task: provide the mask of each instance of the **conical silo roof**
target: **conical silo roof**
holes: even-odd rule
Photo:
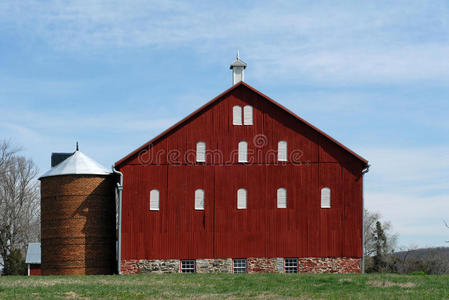
[[[39,179],[46,177],[54,176],[67,175],[73,175],[77,174],[84,175],[108,175],[112,173],[100,164],[84,154],[78,150],[73,154],[62,162],[52,168],[41,176]]]

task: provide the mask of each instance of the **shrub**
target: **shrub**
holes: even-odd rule
[[[27,275],[27,266],[23,257],[20,249],[15,249],[10,252],[5,262],[3,271],[4,275]]]

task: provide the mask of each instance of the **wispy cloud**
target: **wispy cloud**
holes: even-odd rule
[[[407,1],[366,3],[342,2],[337,6],[332,2],[311,3],[304,1],[295,2],[279,1],[251,5],[234,2],[212,5],[206,1],[179,2],[175,1],[109,1],[103,2],[81,1],[56,1],[40,2],[28,0],[5,2],[0,8],[0,23],[19,35],[36,35],[56,49],[77,53],[101,51],[109,47],[127,48],[146,47],[163,48],[177,46],[188,47],[200,53],[207,53],[206,59],[219,60],[231,50],[242,46],[246,58],[252,62],[254,78],[263,81],[268,70],[291,82],[325,82],[329,84],[380,83],[386,84],[425,80],[447,85],[449,81],[449,61],[446,56],[449,51],[449,7],[446,1],[433,1],[427,4],[420,1]]]

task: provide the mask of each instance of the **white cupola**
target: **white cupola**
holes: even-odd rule
[[[241,60],[240,61],[239,52],[238,50],[237,53],[236,59],[230,66],[231,71],[232,69],[232,75],[233,85],[234,85],[241,81],[244,81],[244,69],[246,68],[247,64]]]

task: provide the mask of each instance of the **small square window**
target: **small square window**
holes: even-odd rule
[[[184,273],[195,273],[195,260],[182,260],[181,263],[181,272]]]
[[[246,273],[246,259],[234,259],[233,264],[233,269],[234,273]]]
[[[296,258],[285,258],[284,263],[284,267],[285,273],[298,273],[298,259]]]

